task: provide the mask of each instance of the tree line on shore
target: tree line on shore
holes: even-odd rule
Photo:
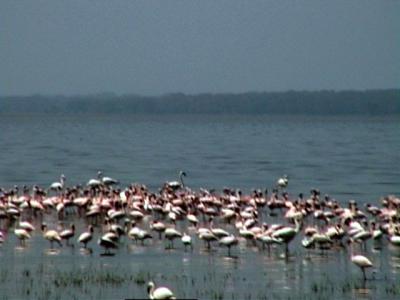
[[[60,95],[47,96],[43,95],[19,96],[0,96],[0,113],[36,112],[55,113],[143,113],[166,114],[179,113],[202,114],[316,114],[322,115],[327,114],[366,114],[371,115],[400,114],[400,89],[388,89],[386,90],[347,91],[297,91],[275,92],[251,92],[235,94],[231,93],[221,93],[217,94],[207,93],[191,95],[181,93],[167,94],[159,96],[119,95],[108,93],[89,95],[66,96]]]

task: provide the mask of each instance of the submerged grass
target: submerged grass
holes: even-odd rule
[[[160,282],[167,282],[173,286],[176,294],[185,297],[192,297],[200,299],[211,299],[215,300],[230,299],[331,299],[339,298],[346,299],[377,295],[389,299],[399,299],[400,293],[400,282],[385,280],[373,280],[364,282],[358,278],[344,276],[341,280],[333,279],[328,275],[321,275],[318,280],[308,281],[297,287],[293,286],[288,290],[274,288],[276,278],[270,278],[266,280],[263,286],[256,286],[245,275],[238,272],[221,272],[209,269],[199,274],[190,272],[158,273],[153,273],[145,269],[140,269],[130,272],[127,268],[111,267],[103,267],[99,264],[95,267],[77,268],[67,270],[55,269],[51,266],[44,266],[40,264],[35,267],[26,267],[17,271],[4,269],[0,271],[0,299],[16,298],[25,299],[103,299],[117,291],[126,297],[132,297],[132,295],[146,295],[144,285],[150,280],[156,279]],[[239,291],[235,288],[239,284],[244,284],[244,288]],[[19,288],[12,291],[11,287],[14,283]],[[3,288],[8,287],[8,292]],[[266,279],[269,274],[265,273]]]
[[[64,272],[66,271],[57,271],[54,275],[53,283],[56,287],[60,287],[73,286],[82,287],[87,284],[102,285],[121,285],[126,282],[133,280],[129,277],[125,276],[112,272],[106,271],[95,272],[75,271]]]
[[[141,287],[138,289],[143,290],[143,285],[153,277],[154,275],[147,271],[140,270],[134,273],[126,272],[118,272],[115,270],[104,269],[100,268],[90,269],[56,270],[50,271],[45,269],[44,265],[40,265],[35,269],[26,268],[16,273],[4,269],[0,271],[0,299],[18,298],[19,299],[41,299],[45,300],[50,299],[81,299],[83,294],[85,298],[98,298],[96,294],[103,295],[102,290],[117,288],[125,285],[129,287],[131,285]],[[16,285],[17,289],[12,289],[12,282]]]

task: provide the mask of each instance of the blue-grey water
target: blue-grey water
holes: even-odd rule
[[[102,170],[106,175],[119,179],[123,185],[135,182],[143,183],[155,191],[164,181],[176,179],[179,170],[187,171],[186,184],[195,189],[202,187],[221,189],[226,186],[241,189],[247,192],[254,188],[271,188],[278,177],[286,173],[289,177],[288,193],[295,195],[301,192],[308,194],[311,188],[319,188],[322,194],[329,194],[343,203],[352,198],[362,203],[378,203],[380,197],[390,194],[400,195],[400,116],[336,116],[196,115],[58,114],[0,114],[0,186],[8,188],[14,185],[35,184],[45,187],[58,179],[61,173],[66,175],[68,185],[83,183],[96,176],[97,170]],[[279,248],[270,255],[242,244],[236,249],[237,259],[227,259],[222,248],[211,253],[203,253],[199,243],[193,252],[185,253],[181,247],[166,253],[162,241],[154,240],[147,248],[126,242],[113,257],[99,257],[100,250],[93,242],[93,255],[82,255],[77,244],[74,248],[62,248],[59,253],[46,253],[48,246],[39,233],[34,234],[27,248],[21,250],[11,230],[8,239],[0,248],[0,298],[8,299],[35,298],[71,299],[81,298],[116,299],[146,297],[146,286],[141,284],[141,277],[167,284],[181,297],[205,299],[238,299],[315,297],[326,298],[400,298],[400,250],[386,245],[380,250],[370,250],[369,254],[375,265],[374,280],[368,281],[365,286],[358,282],[361,272],[351,264],[346,251],[306,256],[305,251],[293,243],[294,256],[287,261],[281,257]],[[101,279],[97,285],[84,276],[108,274],[130,278],[113,284]],[[73,276],[83,276],[83,283],[65,287],[56,280]],[[34,276],[41,276],[41,284],[33,280]],[[78,233],[84,230],[84,224],[78,224]],[[50,223],[54,217],[46,216]]]
[[[374,201],[389,193],[399,194],[400,154],[400,116],[358,117],[297,116],[205,115],[84,115],[17,114],[0,116],[1,147],[0,156],[0,186],[12,186],[16,184],[37,184],[45,186],[58,179],[61,172],[66,175],[69,184],[82,183],[95,176],[98,169],[103,171],[108,175],[120,179],[123,184],[134,182],[144,183],[152,188],[159,187],[162,182],[176,178],[179,170],[185,170],[188,175],[186,182],[191,187],[221,188],[225,186],[246,189],[271,187],[278,177],[288,173],[290,179],[289,192],[297,193],[302,192],[307,193],[312,186],[341,200],[352,198],[361,201]]]

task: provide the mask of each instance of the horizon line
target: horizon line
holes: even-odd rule
[[[330,92],[336,93],[349,92],[373,92],[396,91],[400,91],[400,86],[395,88],[382,88],[360,89],[317,89],[313,90],[309,89],[294,89],[269,91],[265,90],[261,91],[252,90],[254,91],[234,92],[201,92],[197,93],[175,92],[167,92],[159,94],[148,95],[131,92],[129,93],[120,93],[109,91],[86,93],[65,94],[57,93],[41,93],[19,94],[14,94],[0,95],[0,98],[15,97],[25,98],[32,97],[89,97],[98,96],[106,97],[104,96],[113,97],[135,96],[138,97],[153,98],[177,95],[190,96],[213,95],[232,95],[255,94],[259,94],[268,93],[272,94],[295,93],[307,93]]]

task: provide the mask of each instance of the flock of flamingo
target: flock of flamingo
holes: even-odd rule
[[[104,250],[103,255],[113,255],[112,249],[118,249],[123,235],[144,247],[152,245],[149,239],[166,239],[166,249],[175,248],[174,241],[179,240],[184,251],[193,250],[194,241],[203,240],[206,251],[215,247],[226,247],[228,256],[232,256],[231,250],[240,243],[259,246],[260,251],[279,251],[282,244],[284,256],[289,257],[289,244],[298,235],[302,236],[301,245],[306,249],[320,249],[327,252],[331,249],[349,248],[350,260],[361,269],[365,281],[367,269],[374,265],[365,254],[368,240],[380,245],[391,244],[400,249],[400,198],[390,195],[382,198],[380,207],[365,203],[362,208],[353,199],[344,205],[326,195],[322,197],[318,189],[312,189],[308,198],[301,193],[293,200],[285,190],[289,181],[286,175],[278,179],[272,192],[256,190],[247,195],[238,190],[225,188],[220,192],[203,189],[195,191],[184,185],[185,172],[180,172],[178,181],[165,182],[158,192],[151,192],[145,185],[133,184],[121,189],[117,180],[109,177],[103,177],[100,170],[96,179],[89,180],[86,185],[66,186],[66,176],[61,175],[59,182],[54,182],[46,190],[37,186],[7,189],[0,188],[0,245],[7,242],[7,237],[13,232],[20,242],[20,247],[25,247],[36,230],[35,224],[39,224],[44,238],[50,242],[50,249],[54,249],[54,244],[72,246],[76,243],[82,244],[82,251],[89,251],[91,243],[94,243],[95,228],[99,232],[97,242]],[[70,228],[58,228],[68,214],[84,219],[87,230],[79,233],[75,232],[75,225],[71,223]],[[175,297],[167,287],[155,288],[154,282],[149,282],[148,291],[150,299],[169,299]],[[47,224],[42,220],[45,214],[52,214],[58,222]],[[268,220],[279,220],[281,223],[267,223]],[[176,228],[185,228],[181,232]]]

